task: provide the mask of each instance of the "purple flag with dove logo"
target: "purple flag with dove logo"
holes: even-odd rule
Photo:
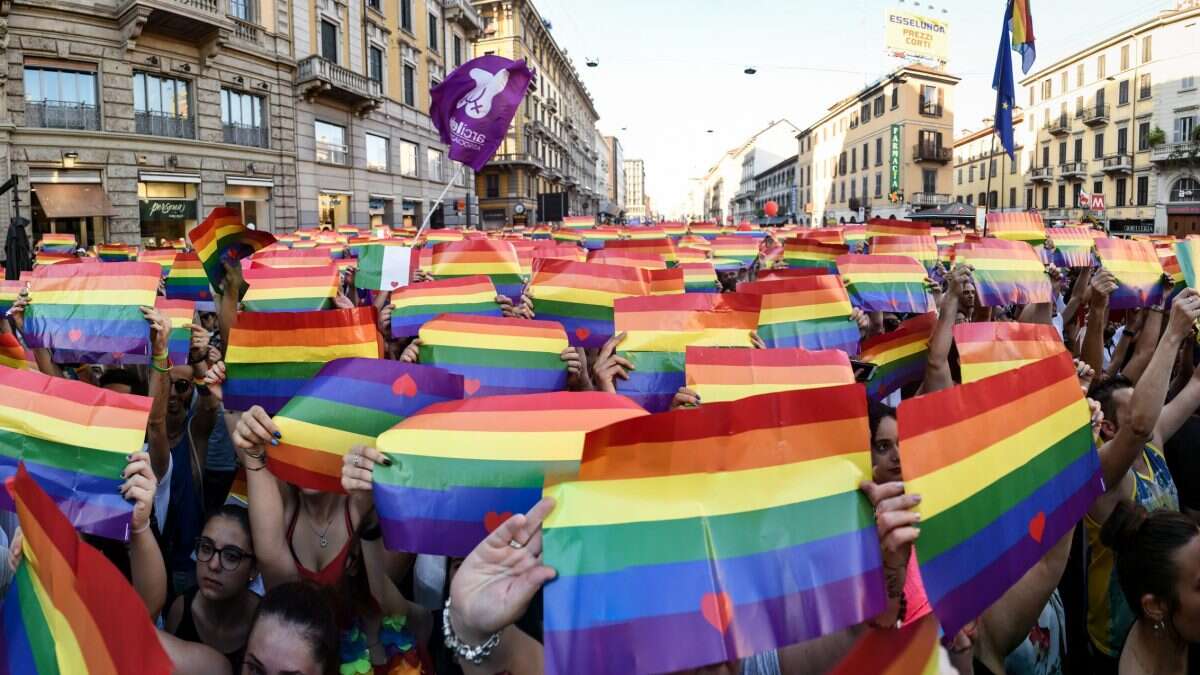
[[[442,142],[449,145],[449,157],[478,171],[491,159],[503,139],[533,76],[525,61],[515,61],[495,55],[486,55],[467,62],[455,70],[440,84],[431,90],[430,116],[440,134]]]

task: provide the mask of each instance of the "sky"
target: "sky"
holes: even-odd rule
[[[575,63],[600,115],[598,129],[621,140],[625,157],[645,160],[647,190],[657,211],[670,215],[683,213],[688,193],[688,177],[699,177],[725,153],[777,119],[786,119],[802,129],[820,117],[832,104],[901,64],[883,50],[885,8],[902,8],[949,21],[950,45],[949,72],[963,78],[955,92],[955,130],[979,130],[995,105],[991,82],[1006,0],[949,0],[915,3],[911,0],[841,0],[836,3],[788,0],[533,0],[541,15],[552,23],[552,35]],[[1031,0],[1038,56],[1035,70],[1176,5],[1173,0]],[[584,66],[588,57],[600,60],[595,69]],[[1019,58],[1013,63],[1018,82],[1021,78]],[[755,76],[742,73],[748,65],[758,69]]]

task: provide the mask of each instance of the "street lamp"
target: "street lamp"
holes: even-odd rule
[[[745,68],[743,72],[748,75],[755,75],[757,71],[753,66],[749,66]]]
[[[62,159],[62,166],[66,169],[71,169],[75,167],[79,156],[77,152],[71,151],[63,154]]]

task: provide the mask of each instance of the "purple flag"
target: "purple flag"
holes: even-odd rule
[[[467,165],[478,171],[491,159],[503,139],[533,76],[524,60],[515,62],[509,59],[493,55],[486,55],[467,62],[455,70],[440,84],[431,91],[430,116],[440,134],[442,142],[448,145],[450,158]]]

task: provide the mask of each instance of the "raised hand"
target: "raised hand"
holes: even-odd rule
[[[120,489],[121,495],[126,499],[134,503],[131,525],[131,533],[140,533],[148,527],[153,509],[153,503],[157,485],[157,481],[152,470],[148,453],[138,452],[129,455],[126,466],[122,475],[125,480]]]
[[[400,357],[400,361],[406,363],[419,363],[419,351],[422,344],[421,338],[416,338],[405,347]]]
[[[255,454],[261,454],[266,445],[278,445],[281,434],[271,418],[262,407],[255,405],[241,415],[231,437],[235,447],[244,455],[259,450]]]
[[[349,452],[344,456],[341,477],[341,484],[352,500],[361,502],[361,513],[369,511],[373,503],[373,469],[376,464],[387,466],[392,465],[392,460],[375,448],[359,445],[351,448]]]
[[[1188,288],[1183,290],[1175,299],[1173,303],[1167,330],[1178,336],[1183,337],[1188,335],[1200,319],[1200,293],[1193,289]]]
[[[686,387],[681,387],[674,396],[670,405],[671,410],[682,408],[698,407],[701,403],[700,396],[693,390]]]
[[[569,391],[591,391],[593,387],[587,368],[586,354],[582,348],[568,347],[560,353],[560,359],[566,363],[568,374],[567,386]]]
[[[165,355],[168,351],[168,341],[171,328],[170,320],[165,315],[153,308],[144,306],[140,308],[143,316],[151,326],[152,356]]]
[[[615,353],[617,347],[625,337],[625,333],[621,332],[615,335],[604,344],[599,353],[593,369],[593,378],[596,388],[601,391],[616,393],[615,383],[617,379],[628,380],[629,371],[636,369],[629,361]]]

